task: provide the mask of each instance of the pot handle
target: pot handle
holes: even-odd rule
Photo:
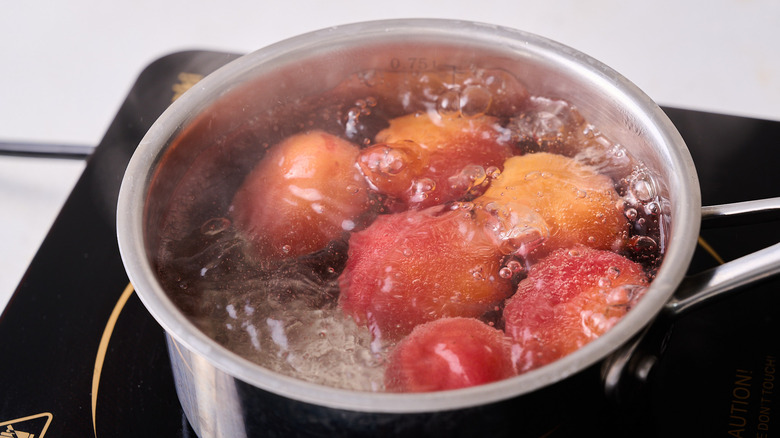
[[[731,261],[697,274],[684,278],[673,297],[666,305],[664,311],[670,316],[675,319],[713,299],[719,299],[730,295],[745,286],[763,280],[780,272],[780,242],[764,249]],[[703,226],[725,226],[780,219],[780,197],[760,200],[704,207],[702,209]]]
[[[764,249],[728,262],[700,273],[685,277],[659,316],[659,320],[649,326],[640,335],[608,357],[602,364],[602,377],[606,396],[617,405],[627,405],[637,397],[645,383],[653,367],[664,350],[674,321],[691,311],[715,300],[731,296],[743,287],[766,279],[780,273],[780,242]],[[702,227],[729,226],[761,222],[780,219],[780,197],[758,200],[702,207]]]

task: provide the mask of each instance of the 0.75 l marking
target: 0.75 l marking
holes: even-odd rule
[[[403,59],[394,57],[390,59],[390,66],[392,70],[428,71],[429,70],[443,70],[456,69],[456,66],[444,64],[440,64],[436,59],[431,59],[424,57],[410,57]]]

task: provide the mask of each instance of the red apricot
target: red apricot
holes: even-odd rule
[[[339,304],[357,323],[368,327],[376,339],[395,340],[409,333],[417,325],[440,318],[452,316],[478,317],[495,308],[511,291],[511,282],[499,275],[502,256],[471,216],[463,211],[432,207],[433,208],[380,216],[365,230],[353,234],[350,238],[347,264],[339,279],[340,293]]]
[[[231,213],[236,225],[251,241],[257,254],[262,257],[291,257],[298,256],[324,248],[328,242],[339,237],[346,231],[351,231],[369,206],[368,187],[354,164],[359,152],[358,146],[320,130],[291,136],[270,149],[267,154],[248,176],[233,198]]]
[[[617,323],[643,292],[648,282],[641,266],[613,252],[592,249],[584,246],[577,246],[571,249],[559,249],[531,267],[527,278],[520,282],[516,292],[506,303],[503,314],[506,333],[511,336],[516,344],[518,360],[517,365],[519,372],[534,369],[567,355],[600,336]]]
[[[444,318],[418,326],[396,346],[389,358],[385,376],[386,389],[390,391],[403,392],[421,392],[457,389],[498,381],[516,375],[511,355],[511,342],[502,332],[476,319],[470,318]]]

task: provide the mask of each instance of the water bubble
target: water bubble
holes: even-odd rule
[[[657,247],[656,241],[652,238],[648,236],[635,236],[630,239],[629,243],[633,250],[642,253],[651,253],[655,251]]]
[[[499,203],[495,202],[489,202],[483,206],[484,210],[489,213],[494,214],[498,211],[501,205]]]
[[[609,153],[612,157],[620,160],[626,157],[626,151],[624,147],[619,144],[615,144],[610,148]]]
[[[624,216],[625,214],[626,218],[632,221],[636,219],[638,214],[637,210],[633,208],[629,208],[624,211]]]
[[[413,202],[421,202],[428,198],[435,189],[436,185],[435,181],[429,178],[421,178],[413,181],[412,191],[412,195],[409,199]]]
[[[382,148],[377,160],[372,167],[373,170],[389,175],[394,175],[400,173],[406,166],[409,157],[400,149],[387,146]]]
[[[532,181],[537,179],[541,177],[542,173],[538,171],[533,171],[526,174],[524,179],[528,181]]]
[[[463,168],[462,172],[471,182],[473,186],[479,185],[483,183],[487,179],[486,170],[482,166],[476,165],[470,165]]]
[[[359,118],[362,110],[358,107],[351,107],[347,112],[344,119],[344,131],[346,136],[351,139],[358,135],[359,129]]]
[[[619,277],[621,273],[620,269],[615,266],[613,266],[608,269],[607,273],[609,277],[615,279]]]
[[[502,278],[508,279],[524,270],[523,266],[521,262],[515,259],[511,259],[506,262],[505,266],[500,269],[499,274]]]
[[[629,301],[629,289],[620,285],[619,287],[614,288],[607,294],[606,299],[606,304],[612,306],[622,306],[626,305]]]
[[[639,174],[633,180],[629,188],[630,194],[639,201],[644,203],[652,200],[656,195],[653,182],[649,175],[643,174]]]
[[[485,169],[481,166],[477,165],[466,165],[459,173],[448,178],[448,182],[451,188],[452,189],[468,193],[480,188],[487,183],[487,177]]]
[[[499,177],[501,175],[501,171],[498,167],[494,166],[491,166],[487,168],[486,167],[485,172],[486,176],[491,179],[495,179]]]
[[[205,235],[212,236],[220,233],[228,229],[231,225],[231,221],[226,218],[221,217],[219,218],[213,218],[207,221],[202,225],[200,229],[201,233]]]
[[[372,111],[366,100],[362,99],[359,99],[355,101],[355,108],[354,108],[349,111],[353,111],[355,109],[359,109],[359,115],[370,115]]]
[[[555,136],[560,135],[565,125],[562,119],[557,114],[547,111],[543,111],[536,114],[535,124],[534,122],[535,133],[537,137],[547,137],[552,135]]]
[[[376,85],[377,81],[377,74],[375,70],[366,70],[358,74],[358,80],[364,85],[368,87],[372,87]]]
[[[283,245],[282,248],[281,247],[283,253],[288,254],[292,249],[291,245],[287,244],[285,245]]]
[[[456,91],[452,90],[448,90],[438,96],[436,103],[436,108],[439,114],[443,116],[456,116],[460,111],[460,97]]]
[[[457,205],[459,209],[466,211],[472,211],[474,207],[474,203],[472,202],[460,202],[455,205]]]
[[[490,106],[492,98],[489,91],[480,86],[471,86],[465,88],[461,94],[459,103],[460,107],[460,111],[464,118],[473,118],[481,116],[485,114]]]
[[[530,108],[518,117],[513,119],[513,126],[522,141],[532,141],[545,150],[547,143],[560,141],[569,133],[581,126],[582,122],[581,117],[568,103],[564,101],[538,97],[531,97],[528,102]]]
[[[626,289],[628,295],[627,310],[629,310],[638,303],[645,294],[648,288],[643,285],[628,285],[622,287]]]
[[[500,95],[506,93],[507,84],[505,78],[498,72],[494,72],[484,78],[483,82],[487,86],[489,91],[492,94]]]
[[[651,202],[646,205],[645,206],[645,213],[651,216],[656,216],[660,214],[661,212],[661,206],[656,202]]]
[[[410,140],[388,144],[382,143],[371,146],[361,151],[357,161],[360,170],[371,185],[377,190],[387,193],[402,193],[411,187],[413,175],[417,174],[421,165],[421,158],[419,154],[420,146]]]
[[[626,310],[630,310],[641,298],[647,290],[647,286],[637,285],[621,285],[611,290],[606,297],[606,304],[610,306],[619,307],[626,307]]]
[[[546,222],[531,208],[515,202],[498,203],[490,202],[483,206],[483,211],[487,213],[484,222],[485,229],[500,251],[505,254],[517,253],[524,254],[539,246],[549,235],[549,228]]]
[[[520,262],[516,260],[511,260],[507,262],[506,267],[510,269],[513,273],[517,273],[523,271],[524,268]]]

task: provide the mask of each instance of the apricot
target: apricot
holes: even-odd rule
[[[516,375],[511,355],[511,343],[504,333],[476,319],[470,318],[444,318],[418,326],[396,346],[389,357],[385,375],[385,386],[388,391],[403,392],[424,392],[463,388],[501,380]]]
[[[490,167],[500,167],[506,158],[512,155],[508,136],[494,117],[482,116],[473,118],[457,117],[442,117],[437,114],[415,113],[390,120],[390,126],[376,134],[375,144],[362,152],[358,160],[358,164],[369,183],[381,193],[388,196],[395,206],[390,210],[401,211],[410,208],[424,208],[463,198],[473,191],[480,191],[486,184],[486,169]]]
[[[537,368],[560,358],[578,349],[600,336],[616,324],[645,290],[648,280],[640,265],[614,252],[593,249],[583,246],[576,246],[571,249],[564,248],[557,250],[531,267],[527,278],[520,282],[516,292],[506,303],[503,313],[506,333],[513,338],[516,345],[517,369],[522,372]]]
[[[539,215],[529,221],[544,224],[538,227],[542,241],[536,248],[536,255],[541,256],[558,248],[581,244],[600,249],[620,250],[629,223],[620,206],[618,194],[609,178],[596,172],[591,168],[565,156],[548,153],[536,153],[509,158],[504,164],[502,173],[494,180],[484,194],[473,202],[483,212],[508,210],[504,215],[519,214],[523,217],[534,216],[527,209]]]
[[[332,240],[355,228],[361,217],[369,208],[368,186],[354,164],[360,150],[357,146],[345,140],[321,131],[313,131],[292,136],[275,145],[251,172],[232,199],[231,214],[236,226],[248,237],[258,256],[278,258],[295,257],[322,249]]]
[[[359,324],[369,328],[375,339],[382,341],[395,341],[410,333],[415,326],[436,319],[455,316],[478,317],[493,309],[512,292],[511,282],[499,275],[502,257],[471,216],[459,210],[449,210],[441,206],[380,216],[365,230],[355,233],[350,237],[347,264],[339,279],[340,293],[339,304],[345,313],[349,315]]]

